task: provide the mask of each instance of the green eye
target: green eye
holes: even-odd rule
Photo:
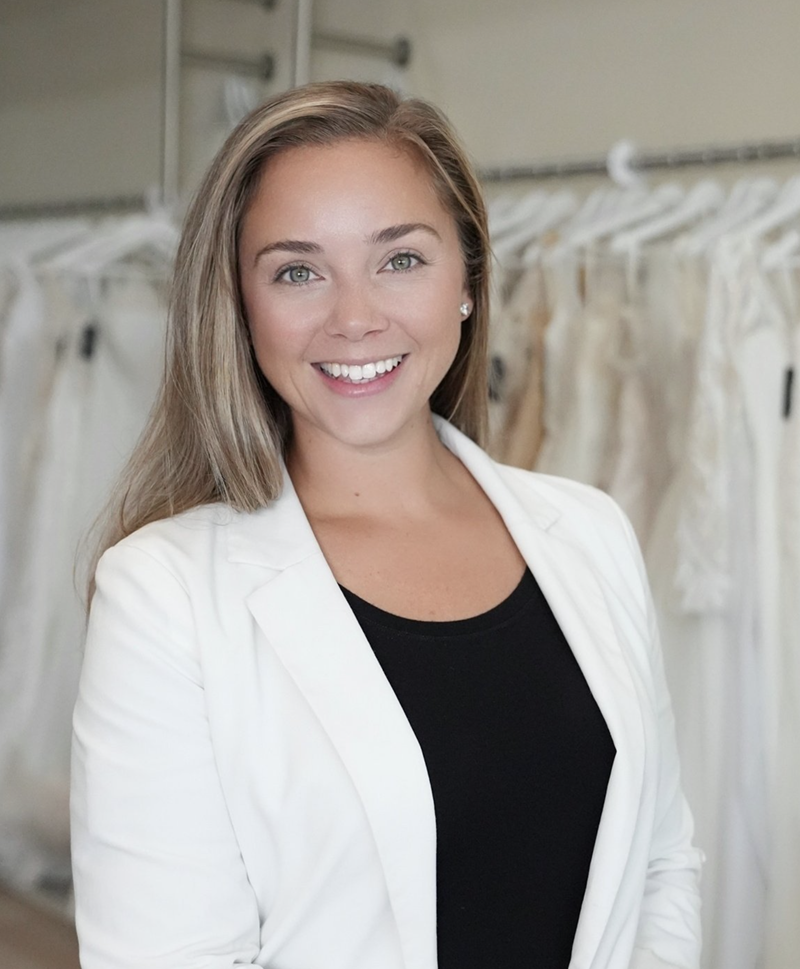
[[[287,275],[290,282],[295,283],[305,283],[309,281],[311,273],[307,266],[295,266],[289,268],[287,271]]]
[[[391,258],[390,263],[393,270],[398,271],[405,271],[412,268],[414,257],[408,253],[399,253]]]

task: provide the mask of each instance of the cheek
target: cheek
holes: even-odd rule
[[[289,363],[299,352],[299,347],[295,345],[298,338],[297,328],[287,325],[286,321],[273,311],[267,311],[264,306],[248,307],[245,302],[249,331],[255,357],[260,369],[269,382],[277,389],[282,377],[287,371]]]
[[[255,299],[248,300],[245,296],[244,305],[252,342],[258,353],[260,346],[276,354],[288,353],[302,345],[305,335],[305,329],[302,316],[277,300]]]

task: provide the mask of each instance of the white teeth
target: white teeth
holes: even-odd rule
[[[349,380],[349,382],[362,383],[376,379],[376,377],[389,372],[399,365],[404,356],[400,355],[391,358],[387,358],[361,365],[353,365],[334,363],[325,363],[319,364],[319,368],[329,376],[336,378]]]

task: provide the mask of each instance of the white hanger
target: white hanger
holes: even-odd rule
[[[800,252],[800,231],[795,228],[791,228],[779,239],[767,247],[762,254],[761,261],[762,268],[767,271],[773,271],[787,265],[790,261],[795,262],[791,258]]]
[[[525,225],[547,201],[547,193],[541,189],[537,189],[514,201],[513,205],[495,214],[494,221],[490,222],[489,229],[493,244],[518,230],[520,226]]]
[[[101,274],[113,265],[142,253],[153,253],[158,260],[170,263],[177,245],[178,231],[163,213],[155,215],[142,215],[129,217],[98,229],[89,239],[69,248],[48,260],[45,265],[48,270],[64,270],[87,274]]]
[[[524,266],[530,266],[539,261],[542,248],[542,237],[561,226],[566,220],[575,215],[578,208],[578,201],[574,193],[566,191],[554,193],[546,209],[541,212],[537,227],[536,237],[528,243],[521,256],[521,261]]]
[[[738,234],[741,238],[751,241],[757,241],[800,216],[800,176],[794,176],[787,181],[773,204],[764,212],[747,223],[739,230]]]
[[[609,151],[606,158],[606,167],[609,176],[615,184],[624,189],[646,185],[646,177],[641,171],[636,169],[633,164],[638,152],[636,145],[628,139],[617,142]]]
[[[735,183],[726,201],[715,217],[700,225],[677,243],[681,251],[691,256],[698,256],[705,251],[719,239],[733,231],[764,210],[777,196],[779,188],[778,184],[773,178],[743,178]]]
[[[638,200],[644,198],[646,193],[641,189],[624,191],[612,186],[605,185],[592,191],[587,197],[576,213],[562,228],[562,236],[566,238],[578,229],[594,223],[599,219],[607,218],[611,213],[620,211],[625,206],[632,203],[631,194],[635,195]]]
[[[651,191],[640,188],[631,188],[630,193],[638,193],[635,202],[632,198],[630,205],[624,205],[621,210],[584,227],[579,228],[565,239],[566,244],[574,246],[586,246],[660,214],[675,207],[684,197],[684,190],[675,183],[666,183]]]
[[[18,264],[30,262],[74,243],[78,240],[85,237],[90,228],[90,223],[85,219],[45,219],[39,222],[3,225],[0,237],[0,262]]]
[[[495,225],[501,225],[511,212],[517,205],[520,202],[518,197],[506,192],[493,198],[487,202],[487,216],[491,234]]]
[[[718,211],[725,199],[724,191],[719,183],[709,180],[703,180],[697,184],[675,208],[657,216],[653,220],[619,233],[613,238],[611,246],[614,251],[622,252],[668,236],[714,212]]]
[[[500,263],[504,263],[523,250],[527,250],[533,245],[537,245],[540,238],[575,212],[578,206],[577,197],[571,192],[564,190],[548,196],[542,206],[524,223],[493,245],[494,254]]]

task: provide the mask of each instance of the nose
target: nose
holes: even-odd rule
[[[369,287],[360,281],[346,281],[337,285],[326,319],[325,330],[328,335],[343,336],[352,341],[359,341],[372,332],[379,332],[386,329],[388,325],[387,318],[380,308],[374,294],[370,292]]]

